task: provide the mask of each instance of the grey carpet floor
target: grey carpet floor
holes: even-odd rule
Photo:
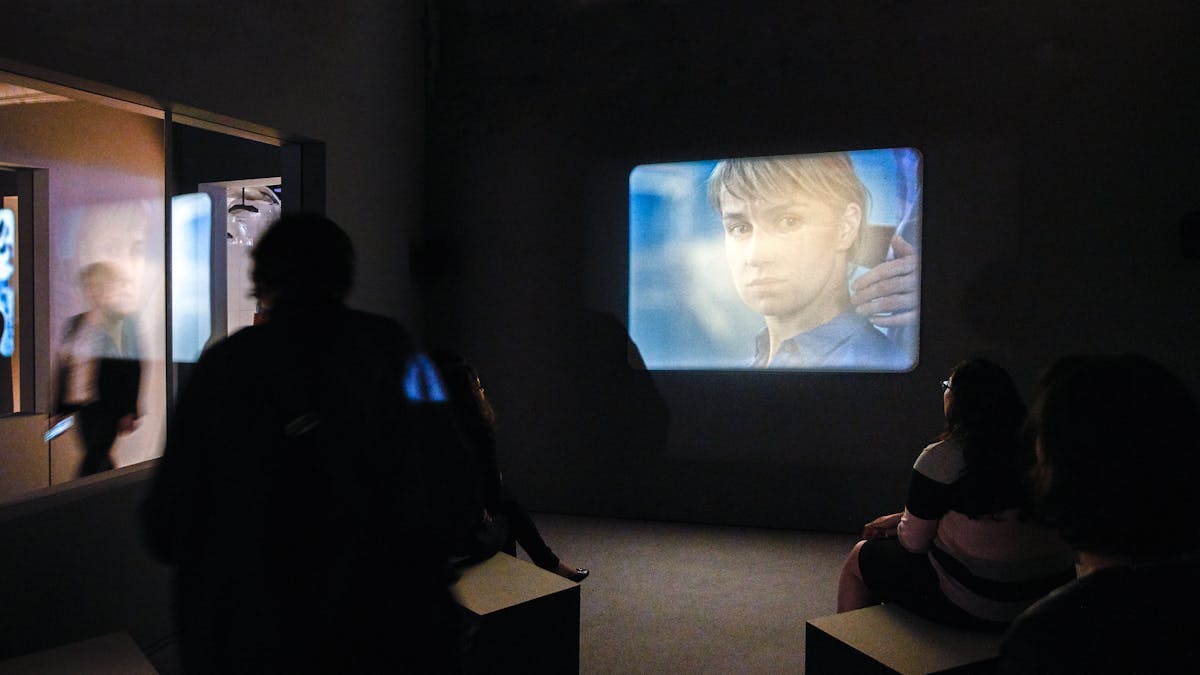
[[[771,674],[804,672],[804,621],[834,612],[840,565],[858,537],[851,535],[712,526],[534,513],[534,519],[547,543],[570,565],[589,568],[592,575],[581,584],[580,675],[635,674]]]

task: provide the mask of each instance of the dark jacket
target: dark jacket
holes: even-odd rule
[[[1141,673],[1146,675],[1186,672],[1200,655],[1194,620],[1189,614],[1200,598],[1195,584],[1200,567],[1200,557],[1192,555],[1165,562],[1100,569],[1067,584],[1043,598],[1020,615],[1009,628],[1000,649],[999,672],[1003,675],[1073,674],[1090,675]]]
[[[268,323],[243,329],[205,351],[180,397],[163,455],[142,512],[147,541],[154,556],[176,568],[175,588],[181,659],[186,673],[439,672],[450,668],[457,618],[450,592],[449,543],[468,527],[480,507],[471,480],[475,472],[451,428],[449,413],[407,333],[395,322],[333,303],[277,307]]]
[[[138,416],[138,401],[141,378],[141,359],[137,323],[128,316],[120,324],[121,348],[106,334],[97,359],[96,384],[96,400],[92,405],[97,412],[102,412],[115,418],[127,415]],[[78,407],[66,403],[64,397],[67,392],[67,370],[60,365],[56,374],[56,394],[52,414],[72,413]],[[65,325],[63,340],[68,341],[75,339],[86,314],[78,314],[69,318]]]

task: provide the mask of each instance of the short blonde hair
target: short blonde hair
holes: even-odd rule
[[[859,205],[863,213],[864,224],[870,196],[865,186],[859,178],[847,153],[837,152],[819,154],[730,159],[721,161],[714,167],[708,182],[708,199],[715,210],[720,213],[722,188],[734,197],[747,200],[764,196],[780,196],[797,193],[817,199],[839,210],[852,203]]]

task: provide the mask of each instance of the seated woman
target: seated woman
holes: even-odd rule
[[[562,561],[544,541],[531,517],[509,491],[503,481],[497,458],[495,443],[496,416],[478,374],[458,353],[438,350],[432,357],[447,388],[447,392],[468,444],[477,451],[481,476],[484,508],[479,525],[478,549],[469,553],[468,558],[475,559],[490,556],[500,549],[515,556],[518,543],[535,565],[576,582],[584,580],[590,573],[588,569],[574,567]]]
[[[992,362],[975,358],[958,364],[942,384],[946,427],[935,442],[924,449],[914,464],[904,511],[875,519],[866,525],[863,534],[844,564],[838,587],[838,612],[892,601],[917,614],[939,622],[973,628],[1000,630],[1030,604],[1074,577],[1072,551],[1056,532],[1025,519],[1025,479],[1033,454],[1019,438],[1026,409],[1007,371]]]

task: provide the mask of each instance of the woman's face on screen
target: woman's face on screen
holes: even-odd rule
[[[800,317],[813,305],[826,305],[829,298],[846,292],[846,274],[843,254],[854,240],[846,241],[843,213],[826,203],[801,194],[748,200],[735,197],[722,188],[720,204],[725,236],[726,258],[739,296],[746,305],[763,315],[788,319]]]

